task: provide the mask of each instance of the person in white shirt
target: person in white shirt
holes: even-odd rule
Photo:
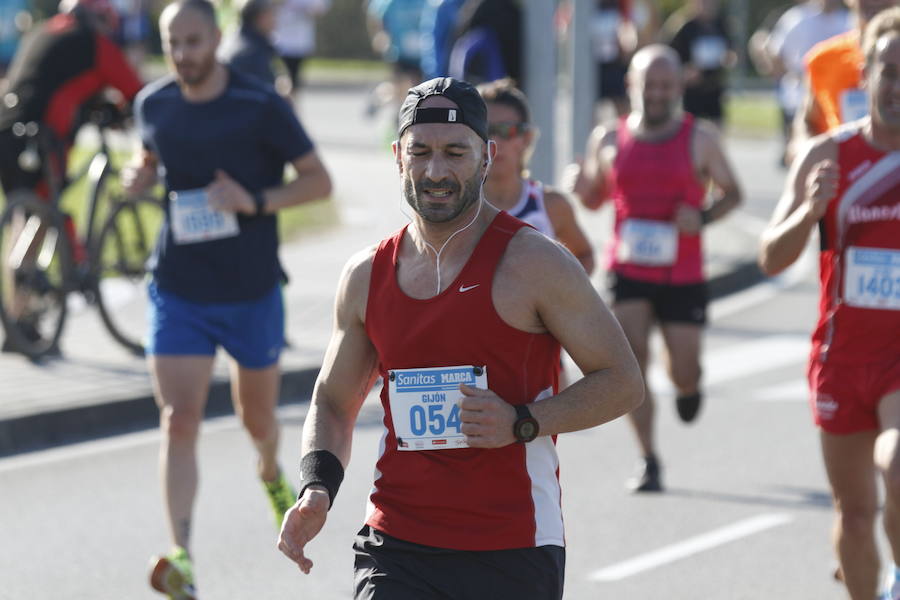
[[[331,0],[283,0],[277,19],[277,23],[274,35],[274,45],[287,70],[290,82],[289,94],[295,94],[301,88],[302,84],[300,73],[303,61],[315,52],[315,19],[324,13],[330,8]]]
[[[784,148],[789,147],[792,122],[805,97],[805,68],[804,57],[809,50],[819,42],[848,31],[852,24],[850,14],[842,0],[808,0],[789,8],[778,20],[770,33],[761,40],[761,45],[754,57],[758,70],[778,80],[778,98],[783,120]],[[787,162],[783,152],[781,161],[785,167]]]

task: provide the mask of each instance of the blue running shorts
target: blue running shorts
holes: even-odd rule
[[[277,363],[284,344],[284,304],[280,286],[276,285],[262,298],[250,301],[222,303],[195,303],[161,289],[152,280],[148,286],[149,301],[148,309],[149,332],[146,347],[146,355],[201,355],[214,356],[219,345],[243,367],[257,370]]]

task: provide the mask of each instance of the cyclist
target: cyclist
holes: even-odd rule
[[[190,549],[193,505],[198,481],[196,447],[217,348],[221,345],[229,355],[234,405],[259,454],[258,470],[278,522],[297,497],[277,463],[279,432],[275,411],[279,393],[279,358],[283,345],[283,305],[280,285],[285,278],[278,257],[277,210],[327,196],[331,189],[330,179],[291,107],[272,87],[217,62],[216,51],[221,36],[212,3],[207,0],[182,0],[168,5],[160,15],[163,49],[173,74],[147,86],[136,99],[135,114],[145,147],[137,167],[122,178],[131,194],[152,183],[160,166],[168,196],[166,216],[151,265],[150,300],[150,329],[146,349],[161,419],[163,436],[160,459],[168,525],[174,547],[171,553],[154,561],[150,585],[177,598],[193,597],[194,587]],[[296,178],[284,184],[283,173],[288,163],[296,170]]]
[[[878,476],[885,482],[883,523],[894,561],[883,599],[900,600],[900,450],[900,219],[900,112],[897,107],[897,76],[900,71],[900,8],[895,7],[878,14],[867,26],[862,42],[868,116],[813,139],[796,161],[770,223],[762,237],[759,266],[768,274],[778,273],[797,260],[814,230],[818,230],[820,251],[820,315],[814,331],[808,369],[811,409],[820,433],[822,451],[835,505],[834,542],[842,576],[852,600],[869,600],[876,597],[880,565],[874,528],[879,511]]]
[[[35,193],[45,198],[49,197],[51,183],[43,180],[44,169],[31,169],[21,158],[29,142],[19,133],[17,125],[32,122],[38,123],[44,137],[58,150],[62,164],[55,164],[54,156],[43,156],[42,160],[50,160],[55,178],[61,181],[65,171],[65,160],[68,148],[77,132],[82,108],[100,91],[111,86],[121,93],[123,101],[131,101],[138,92],[142,84],[123,53],[107,36],[117,28],[117,14],[109,0],[65,0],[60,5],[61,13],[44,22],[21,43],[10,68],[8,84],[0,102],[0,181],[7,200],[22,192]],[[19,324],[20,331],[37,340],[39,335],[32,324],[26,321]],[[76,245],[73,249],[76,263],[84,258],[84,249]],[[69,218],[66,223],[71,239],[75,239],[74,225]],[[3,351],[17,351],[8,338],[3,345]],[[16,313],[18,309],[13,303],[10,313]],[[15,319],[21,315],[11,314]]]
[[[658,321],[667,352],[668,371],[676,390],[676,406],[679,417],[686,423],[695,420],[701,407],[700,366],[701,337],[706,318],[707,295],[703,273],[702,226],[725,216],[740,203],[741,193],[714,126],[682,110],[682,71],[677,53],[666,45],[649,45],[638,51],[631,62],[628,77],[632,111],[609,128],[599,127],[591,134],[583,170],[575,183],[575,191],[587,208],[596,208],[609,198],[615,205],[615,228],[606,259],[614,310],[646,374],[651,326]],[[654,430],[655,408],[649,389],[644,404],[630,415],[643,456],[638,475],[627,484],[634,491],[661,491],[660,465],[656,454]],[[707,191],[713,188],[715,199],[706,207]]]
[[[335,328],[304,426],[301,497],[285,518],[278,547],[306,573],[313,567],[305,545],[322,529],[349,460],[353,423],[375,377],[382,376],[386,430],[365,525],[356,537],[355,598],[425,599],[430,598],[561,599],[565,556],[555,435],[598,425],[623,415],[641,401],[642,387],[638,366],[617,323],[593,288],[579,263],[545,236],[487,203],[481,191],[495,148],[488,139],[486,106],[471,84],[440,77],[411,88],[400,110],[399,140],[393,146],[405,201],[413,211],[410,225],[350,260],[338,288]],[[580,382],[557,394],[555,365],[562,344],[586,375]]]
[[[27,141],[13,133],[15,123],[36,122],[50,130],[55,137],[67,146],[74,138],[81,108],[99,92],[108,87],[116,88],[129,103],[143,85],[123,53],[108,36],[116,30],[118,19],[116,11],[109,0],[65,0],[60,5],[60,13],[40,25],[22,41],[10,68],[8,84],[0,104],[0,181],[7,196],[18,189],[41,189],[40,173],[22,170],[19,159]]]

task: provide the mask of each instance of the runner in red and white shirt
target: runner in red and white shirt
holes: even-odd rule
[[[400,111],[400,139],[393,145],[405,199],[413,213],[410,225],[349,261],[338,288],[334,331],[304,425],[301,497],[283,523],[279,548],[307,574],[312,566],[304,547],[321,530],[350,455],[353,424],[375,377],[383,380],[384,431],[366,523],[355,542],[355,597],[419,600],[423,598],[472,598],[552,600],[561,599],[565,557],[555,435],[605,423],[635,408],[643,394],[639,368],[620,328],[593,288],[582,266],[567,252],[539,232],[486,202],[481,191],[495,146],[488,141],[486,107],[474,87],[458,80],[438,77],[411,89]],[[585,374],[578,383],[556,394],[556,375],[561,345]]]
[[[867,27],[863,42],[870,116],[813,139],[792,170],[783,196],[762,239],[760,265],[767,274],[777,274],[799,258],[813,230],[818,229],[820,244],[820,317],[813,335],[809,367],[810,400],[815,420],[820,429],[823,454],[836,505],[835,543],[843,577],[852,599],[874,599],[878,586],[879,563],[874,528],[879,503],[876,480],[880,476],[885,482],[884,524],[895,562],[883,598],[900,599],[896,564],[900,556],[900,293],[900,31],[900,7],[881,12]]]
[[[701,227],[726,215],[739,204],[742,196],[713,124],[695,119],[681,109],[683,85],[679,56],[668,46],[651,45],[639,50],[630,64],[629,77],[632,111],[611,127],[599,127],[591,134],[584,164],[574,184],[574,191],[588,208],[596,209],[607,200],[612,200],[615,210],[615,226],[607,252],[606,267],[613,299],[613,308],[645,373],[649,357],[649,333],[655,322],[659,324],[668,354],[669,372],[677,392],[676,405],[680,419],[691,423],[701,408],[700,367],[701,336],[706,319],[707,294],[703,270]],[[643,457],[637,475],[626,483],[633,492],[658,491],[663,489],[654,436],[654,403],[648,390],[646,401],[631,416]],[[707,206],[707,190],[712,187],[714,199]]]

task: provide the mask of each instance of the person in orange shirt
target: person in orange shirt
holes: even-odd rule
[[[805,58],[807,68],[808,94],[803,110],[798,112],[791,155],[796,154],[797,143],[830,130],[843,123],[859,119],[867,114],[867,95],[861,87],[864,58],[860,46],[861,35],[868,22],[884,9],[899,5],[899,0],[846,0],[855,20],[855,27],[846,33],[821,42],[812,48]]]

